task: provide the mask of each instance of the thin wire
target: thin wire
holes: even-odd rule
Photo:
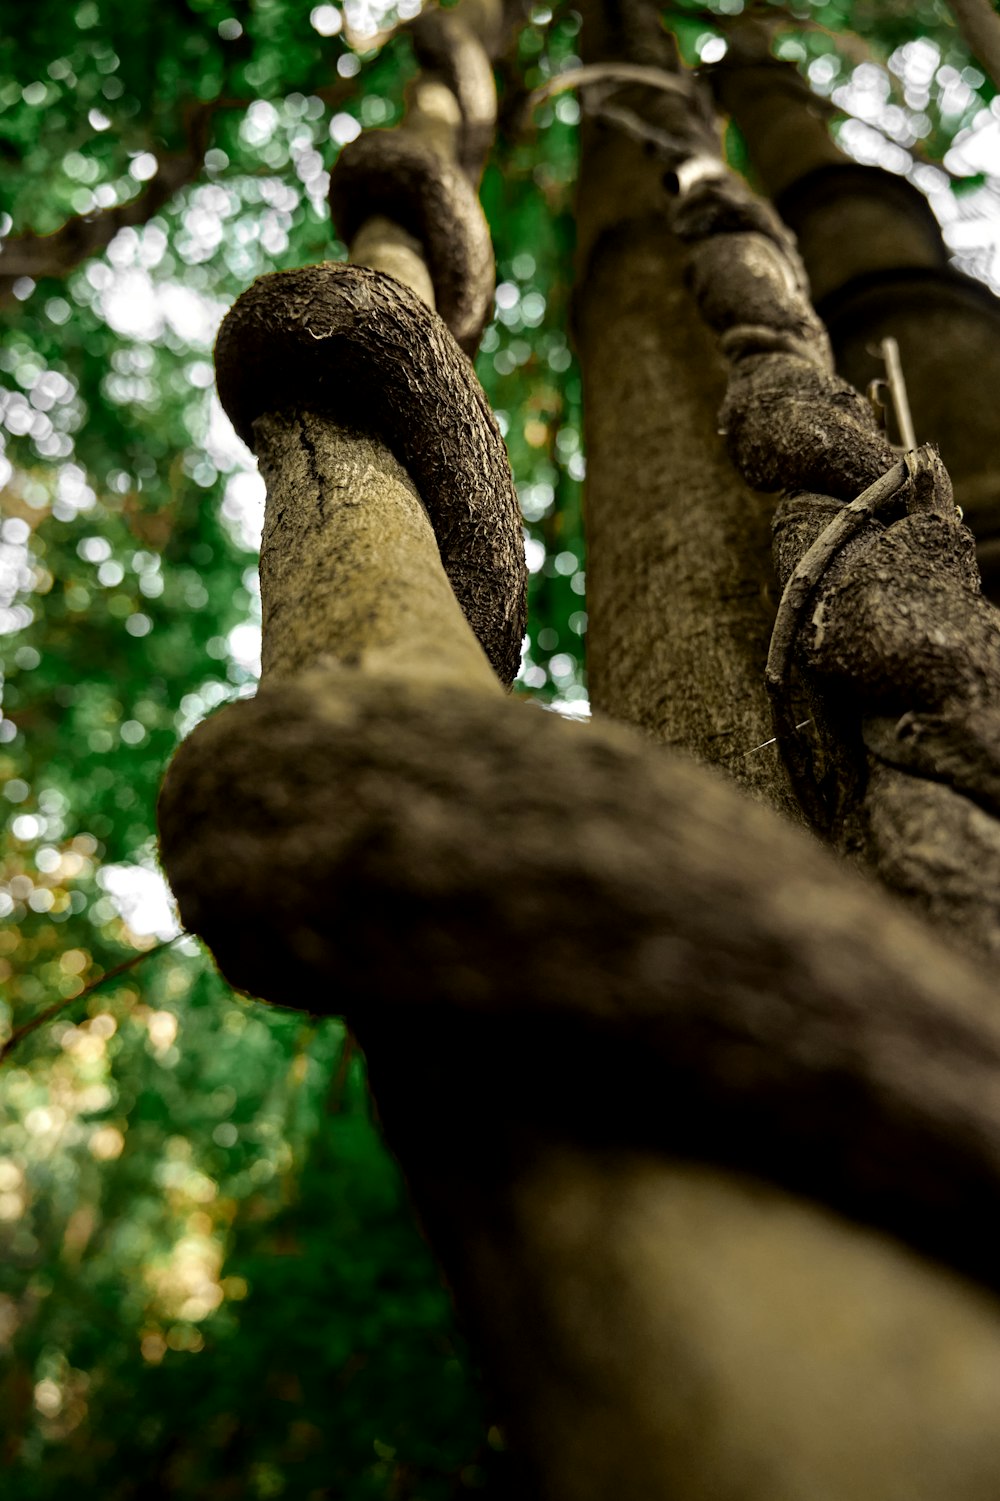
[[[774,736],[759,745],[752,748],[743,754],[748,755],[767,747],[777,743],[778,737]],[[793,729],[797,730],[801,729],[812,723],[812,719],[807,720],[795,725]]]

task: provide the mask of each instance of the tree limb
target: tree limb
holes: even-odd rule
[[[149,958],[161,952],[176,942],[176,938],[160,942],[148,949],[138,953],[107,970],[89,983],[75,995],[51,1004],[12,1032],[0,1048],[0,1067],[4,1064],[15,1048],[28,1036],[54,1018],[87,998],[109,982],[133,970]]]
[[[983,66],[996,87],[1000,90],[1000,17],[989,0],[947,0],[948,7],[952,12],[962,35],[974,56]]]
[[[0,306],[11,303],[14,284],[21,279],[63,278],[84,261],[104,251],[121,229],[145,224],[161,211],[179,191],[197,181],[203,170],[211,122],[215,114],[223,110],[244,110],[254,101],[250,98],[222,96],[214,100],[189,106],[186,112],[187,150],[159,157],[157,171],[140,194],[128,201],[100,211],[78,215],[50,234],[27,233],[10,236],[0,244]],[[316,93],[331,107],[339,106],[357,92],[355,79],[341,79]]]
[[[188,149],[181,153],[166,155],[159,159],[157,170],[143,191],[133,199],[98,212],[80,215],[67,221],[59,230],[47,235],[30,233],[9,237],[0,247],[0,304],[12,300],[14,282],[26,277],[34,281],[65,276],[82,262],[104,250],[122,228],[145,224],[159,212],[176,193],[196,180],[201,174],[210,119],[217,110],[233,102],[218,100],[191,108],[187,123]]]

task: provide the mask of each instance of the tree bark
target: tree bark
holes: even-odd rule
[[[263,632],[262,681],[279,680],[339,660],[373,672],[395,670],[411,681],[453,682],[499,695],[499,686],[483,652],[466,625],[454,593],[441,568],[437,540],[413,482],[383,441],[306,413],[264,415],[256,422],[255,445],[268,496],[261,562]]]
[[[995,603],[1000,599],[1000,430],[991,394],[1000,384],[1000,302],[985,287],[952,269],[939,226],[920,190],[893,173],[852,162],[830,139],[826,111],[794,69],[770,55],[767,30],[750,20],[731,29],[729,54],[712,75],[717,98],[744,133],[753,164],[766,190],[795,234],[810,280],[814,302],[829,331],[839,372],[861,391],[886,372],[877,352],[889,334],[898,341],[918,442],[936,442],[952,478],[956,500],[976,538],[984,590]]]
[[[774,502],[748,489],[733,468],[718,430],[726,370],[684,284],[686,252],[671,233],[662,166],[623,132],[584,120],[578,203],[577,290],[573,318],[585,389],[588,669],[593,709],[643,729],[668,746],[686,749],[707,763],[721,765],[750,791],[797,819],[802,818],[774,744],[763,676],[774,610],[769,525]],[[584,62],[644,61],[668,70],[674,63],[668,37],[611,36],[599,5],[588,4],[582,38]],[[683,103],[661,104],[660,123],[668,130]]]
[[[234,705],[198,729],[169,772],[161,812],[164,857],[187,924],[206,938],[232,982],[283,1003],[344,1011],[363,1042],[385,1128],[503,1402],[512,1442],[542,1497],[694,1496],[878,1498],[989,1497],[1000,1459],[993,1395],[1000,1390],[1000,1321],[994,1299],[879,1232],[840,1219],[839,1209],[883,1224],[992,1283],[998,1259],[982,1215],[1000,1176],[999,1043],[992,987],[809,840],[705,770],[670,759],[613,727],[574,727],[516,702],[358,666],[269,680],[256,701]]]
[[[718,1501],[992,1501],[1000,1468],[998,1250],[982,1209],[1000,1188],[1000,1038],[993,983],[771,809],[755,805],[723,779],[614,724],[571,725],[500,695],[468,623],[492,613],[457,608],[438,548],[449,518],[442,494],[417,493],[383,432],[365,432],[331,414],[354,382],[323,363],[341,348],[293,273],[286,282],[292,343],[276,358],[230,360],[240,379],[227,389],[260,450],[269,489],[263,560],[266,676],[257,699],[234,704],[199,727],[171,764],[159,808],[163,857],[186,925],[205,936],[229,980],[277,1003],[345,1014],[363,1042],[385,1129],[502,1400],[526,1493],[550,1501]],[[711,736],[695,713],[642,721],[634,648],[621,677],[623,716],[699,749]],[[689,602],[678,624],[680,692],[705,691]],[[733,530],[750,552],[732,487],[723,525],[698,532],[712,559]],[[634,603],[634,578],[618,572],[620,599],[657,639],[665,623]],[[726,680],[726,704],[744,714],[751,681],[746,660]],[[714,571],[690,552],[677,580],[691,599]],[[680,429],[691,477],[714,450]],[[676,349],[644,367],[679,381],[685,366]],[[718,628],[734,639],[746,605],[726,600]],[[686,533],[653,534],[661,569]],[[266,378],[271,407],[244,406]],[[643,219],[640,270],[656,253]],[[614,420],[608,416],[594,438],[612,450]],[[319,406],[289,394],[293,374]],[[482,569],[485,594],[507,576]],[[712,414],[707,380],[696,401]],[[661,692],[675,658],[661,658]],[[775,802],[775,778],[756,789]],[[512,522],[500,503],[490,525]]]

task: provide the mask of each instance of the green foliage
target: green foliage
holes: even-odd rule
[[[155,870],[154,799],[175,743],[223,700],[253,690],[259,605],[254,546],[260,522],[260,484],[212,398],[211,340],[224,308],[260,272],[345,254],[328,229],[325,173],[352,130],[394,124],[414,65],[407,38],[357,35],[366,9],[340,10],[279,0],[170,0],[156,9],[115,0],[39,0],[7,10],[0,48],[0,234],[50,233],[69,221],[143,198],[160,165],[193,152],[204,167],[158,211],[58,278],[17,281],[0,345],[0,635],[5,676],[0,746],[0,1040],[60,997],[72,1009],[22,1042],[0,1074],[0,1447],[11,1501],[87,1496],[445,1498],[480,1488],[497,1469],[501,1444],[366,1099],[361,1060],[346,1055],[342,1027],[276,1011],[232,996],[193,940],[182,938],[91,995],[82,993],[100,974],[172,933]],[[529,537],[532,615],[521,690],[572,711],[585,703],[581,391],[568,333],[578,99],[565,92],[539,106],[530,132],[501,139],[481,187],[498,254],[498,308],[479,355],[478,372],[505,429]],[[922,121],[913,148],[938,159],[993,98],[936,0],[892,5],[832,0],[783,12],[780,45],[828,96],[871,56],[877,94]],[[527,90],[574,64],[578,16],[537,7],[521,33],[513,77]],[[669,13],[690,62],[721,36],[740,0],[678,1]],[[876,67],[921,35],[937,48],[924,109],[907,100],[902,76]],[[963,169],[965,224],[995,189]]]
[[[0,1291],[12,1338],[2,1382],[12,1493],[26,1501],[77,1493],[126,1499],[157,1485],[180,1496],[450,1496],[485,1476],[491,1453],[475,1393],[428,1250],[412,1225],[399,1175],[373,1130],[360,1061],[345,1055],[343,1030],[234,1001],[205,966],[183,968],[159,956],[142,980],[143,1000],[119,989],[88,1027],[61,1026],[6,1078],[7,1103],[23,1124],[8,1128],[15,1161],[27,1155],[29,1211],[18,1221]]]

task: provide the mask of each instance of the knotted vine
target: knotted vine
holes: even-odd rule
[[[332,175],[332,209],[357,261],[265,276],[240,298],[222,325],[216,351],[219,393],[237,429],[257,451],[269,492],[261,563],[264,635],[262,690],[200,725],[171,763],[159,804],[163,858],[186,924],[205,938],[230,982],[279,1004],[344,1015],[364,1046],[381,1119],[451,1283],[482,1345],[533,1476],[553,1476],[561,1463],[531,1410],[531,1340],[512,1339],[503,1312],[509,1294],[549,1316],[547,1280],[559,1277],[561,1242],[518,1216],[523,1186],[566,1146],[603,1163],[642,1151],[660,1188],[680,1159],[760,1177],[889,1233],[996,1290],[1000,1260],[981,1205],[1000,1190],[1000,1034],[990,982],[803,834],[705,768],[675,759],[614,723],[573,726],[507,698],[525,621],[520,519],[501,439],[466,357],[482,316],[484,257],[470,197],[485,128],[481,89],[464,86],[450,22],[425,45],[452,104],[361,140]],[[978,760],[950,735],[950,706],[978,725],[989,704],[990,619],[980,613],[945,478],[929,449],[899,460],[863,399],[836,377],[786,229],[707,154],[712,121],[699,104],[687,140],[658,125],[654,144],[672,173],[676,230],[692,247],[692,287],[733,368],[724,419],[732,455],[754,485],[790,488],[775,532],[786,593],[774,652],[779,734],[788,742],[785,705],[807,690],[816,737],[796,773],[833,831],[873,827],[874,759],[896,772],[877,742],[900,692],[940,789],[979,815],[996,790],[984,718]],[[934,558],[927,588],[980,630],[981,650],[931,676],[895,667],[921,658],[897,609],[898,635],[859,657],[836,592],[888,570],[882,547]],[[642,92],[622,102],[603,79],[606,124],[643,137]],[[819,755],[860,766],[847,807],[830,796]],[[600,1224],[601,1254],[614,1266],[615,1224]]]
[[[658,94],[647,90],[645,111],[630,92],[626,111],[608,92],[591,107],[612,128],[629,128],[666,167],[674,233],[689,247],[689,282],[699,309],[729,364],[729,386],[719,419],[731,458],[751,487],[782,494],[774,517],[775,563],[782,594],[767,673],[778,739],[804,808],[840,849],[871,864],[886,884],[913,899],[971,945],[994,954],[1000,949],[1000,826],[996,793],[1000,770],[1000,614],[982,597],[972,536],[953,504],[950,482],[932,442],[905,456],[891,446],[870,402],[834,373],[828,337],[808,298],[808,286],[792,237],[772,208],[724,166],[704,127],[708,100],[695,80],[679,71],[664,74],[661,90],[688,91],[690,128],[665,131],[657,119]]]

